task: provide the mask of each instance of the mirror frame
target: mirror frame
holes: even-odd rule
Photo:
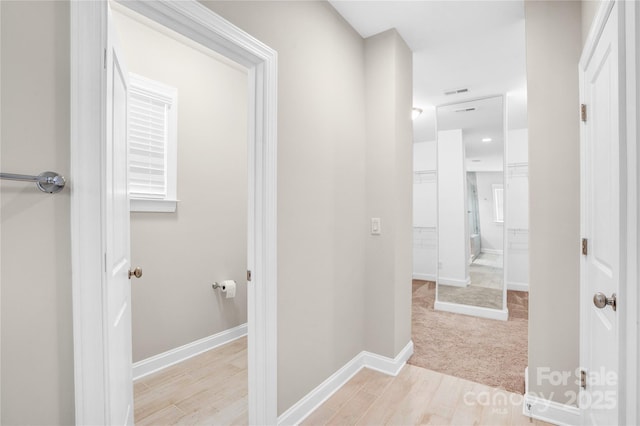
[[[436,147],[436,258],[436,277],[434,310],[456,313],[504,321],[508,321],[507,290],[508,249],[507,242],[508,216],[507,171],[508,133],[507,92],[485,96],[461,100],[436,106],[435,123]],[[502,97],[503,135],[503,192],[503,264],[502,309],[489,308],[452,302],[439,301],[440,253],[440,225],[439,192],[440,166],[437,161],[439,149],[438,124],[438,108],[494,98]]]

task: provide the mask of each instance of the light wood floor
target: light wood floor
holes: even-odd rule
[[[134,382],[134,420],[137,425],[170,425],[174,424],[187,425],[244,425],[248,424],[247,409],[247,345],[246,338],[241,338],[228,344],[204,353]]]
[[[531,419],[522,415],[522,395],[508,392],[407,364],[396,378],[368,369],[363,369],[304,421],[303,425],[451,425],[457,426],[474,425],[547,425],[547,423]]]
[[[440,425],[547,425],[542,422],[532,420],[522,415],[522,396],[499,390],[411,365],[406,365],[397,378],[364,368],[304,421],[303,425],[415,425],[419,424]],[[247,370],[246,337],[195,357],[134,382],[135,423],[139,425],[247,425]]]

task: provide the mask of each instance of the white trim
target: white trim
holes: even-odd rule
[[[412,278],[416,280],[431,281],[436,281],[436,276],[437,275],[433,274],[413,273]]]
[[[277,209],[276,179],[277,115],[277,53],[195,0],[165,1],[132,1],[121,4],[248,68],[249,93],[248,142],[249,185],[248,266],[254,276],[248,286],[248,354],[249,384],[248,407],[250,424],[274,424],[277,420]],[[101,204],[104,194],[103,172],[105,75],[103,69],[103,51],[106,45],[107,1],[76,1],[70,4],[71,120],[71,217],[75,397],[75,419],[78,424],[107,424],[108,403],[104,394],[110,384],[107,380],[104,335],[106,317],[103,284],[102,212]]]
[[[454,279],[456,278],[438,277],[437,279],[437,283],[442,285],[446,285],[460,287],[466,287],[470,285],[471,281],[471,280],[470,276],[465,279],[466,280]]]
[[[366,351],[361,352],[360,356],[363,358],[363,366],[370,369],[392,376],[397,376],[411,356],[413,355],[414,347],[413,341],[409,341],[407,344],[393,359],[370,352]]]
[[[535,396],[528,393],[524,395],[523,410],[523,415],[552,424],[558,425],[577,426],[581,424],[581,411],[576,407],[562,404]]]
[[[527,283],[513,282],[507,282],[507,290],[528,292],[529,290],[529,284]]]
[[[362,369],[367,368],[381,372],[388,375],[395,376],[401,371],[409,357],[413,354],[413,342],[409,341],[396,357],[393,359],[369,352],[363,350],[347,363],[278,417],[278,425],[297,425],[303,421]]]
[[[528,417],[544,421],[548,423],[560,425],[579,425],[581,420],[581,415],[580,411],[577,407],[560,404],[534,395],[529,393],[528,366],[525,369],[525,393],[523,401],[522,414]]]
[[[138,199],[130,198],[130,210],[133,212],[167,212],[171,213],[176,211],[177,207],[178,200],[158,199],[154,200],[150,199]]]
[[[247,335],[247,323],[240,325],[170,350],[145,359],[134,363],[133,366],[133,380],[136,380],[164,369],[170,366],[181,362],[200,354],[231,342]]]
[[[502,94],[503,106],[503,136],[504,140],[503,155],[503,168],[502,172],[503,190],[503,217],[502,230],[503,250],[498,254],[502,255],[503,274],[502,303],[503,308],[507,313],[506,321],[508,318],[508,307],[507,302],[509,258],[508,230],[509,220],[507,208],[508,204],[508,191],[503,188],[507,188],[508,174],[507,159],[509,155],[509,137],[510,133],[508,128],[509,116],[508,93]]]
[[[470,305],[466,305],[454,303],[438,301],[436,300],[434,304],[434,310],[436,310],[454,313],[474,316],[491,319],[504,321],[508,321],[508,309],[494,309]]]
[[[640,189],[638,167],[640,163],[638,145],[638,123],[640,119],[638,75],[640,56],[638,52],[640,40],[640,8],[637,2],[625,2],[625,19],[626,91],[626,122],[627,194],[627,262],[625,294],[625,301],[621,311],[626,313],[624,320],[626,330],[622,330],[622,334],[626,348],[623,354],[623,368],[627,370],[621,383],[624,387],[621,398],[626,407],[621,410],[624,414],[621,423],[628,424],[640,424],[640,406],[637,402],[640,395],[640,359],[639,355],[640,329],[638,325],[640,306],[640,293],[636,284],[639,280],[638,259],[640,252],[638,248],[638,241],[639,219],[638,210],[640,199],[638,193]]]
[[[102,289],[102,265],[101,204],[102,162],[103,118],[105,114],[103,102],[103,67],[101,51],[106,44],[106,4],[97,1],[87,2],[75,1],[70,3],[70,114],[71,118],[70,135],[70,179],[68,183],[70,190],[71,252],[73,308],[75,418],[78,424],[106,424],[107,405],[105,401],[106,370],[103,320],[105,316]]]
[[[481,248],[481,253],[490,254],[500,255],[504,255],[504,250],[497,249],[493,249]],[[499,223],[503,223],[505,222],[501,222]],[[506,220],[506,215],[505,218]]]

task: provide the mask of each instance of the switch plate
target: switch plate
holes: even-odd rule
[[[381,219],[379,218],[372,218],[371,221],[371,235],[380,235],[381,233]]]

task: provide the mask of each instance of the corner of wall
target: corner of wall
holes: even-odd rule
[[[575,246],[580,236],[579,170],[580,166],[579,122],[575,119],[578,102],[578,63],[581,51],[581,6],[579,2],[563,1],[541,1],[527,0],[525,4],[529,139],[529,176],[530,200],[540,200],[529,204],[530,241],[529,384],[530,390],[537,395],[563,404],[569,401],[566,392],[577,392],[577,386],[572,379],[556,385],[537,374],[546,371],[574,373],[579,364],[579,253]]]
[[[411,321],[412,237],[412,123],[410,117],[412,101],[412,58],[410,49],[396,30],[392,29],[365,39],[366,132],[367,136],[366,158],[367,218],[380,218],[382,222],[382,235],[367,235],[366,276],[367,288],[364,299],[366,304],[366,333],[365,350],[393,358],[410,340]]]

